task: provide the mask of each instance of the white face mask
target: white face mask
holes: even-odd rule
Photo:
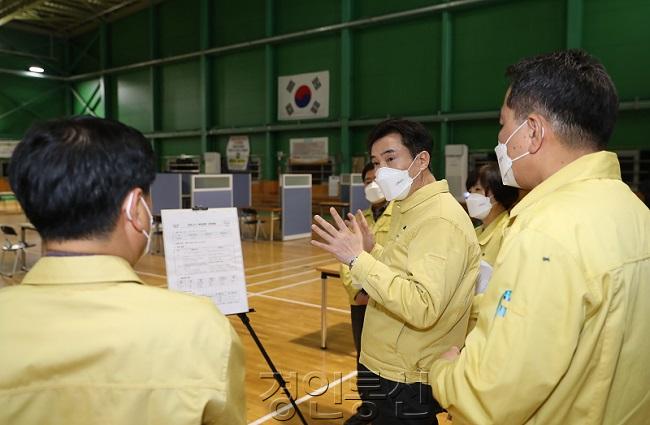
[[[476,193],[472,193],[467,197],[466,202],[467,206],[470,217],[475,218],[479,220],[484,220],[489,214],[492,208],[492,204],[489,197]]]
[[[147,240],[145,247],[140,257],[142,257],[149,253],[151,242],[151,235],[153,232],[154,225],[154,221],[153,216],[146,202],[145,203],[141,197],[139,201],[142,201],[145,209],[149,215],[150,223],[149,232],[146,232],[144,229],[141,231]],[[130,212],[133,200],[134,193],[132,191],[127,202],[126,214],[129,221],[132,221],[132,217]]]
[[[388,167],[382,167],[377,170],[376,177],[376,181],[384,194],[387,201],[398,200],[403,200],[408,194],[414,179],[418,177],[422,170],[420,170],[416,176],[410,178],[409,171],[417,158],[418,154],[406,170],[401,170]]]
[[[371,183],[365,186],[364,190],[366,198],[371,204],[376,204],[385,201],[385,197],[381,189],[378,184],[373,180]]]
[[[503,185],[519,188],[521,187],[516,181],[512,167],[513,163],[529,154],[528,151],[513,159],[508,156],[507,149],[507,145],[511,139],[528,121],[525,121],[517,127],[511,134],[503,144],[498,141],[495,151],[497,157],[498,163],[502,178]]]

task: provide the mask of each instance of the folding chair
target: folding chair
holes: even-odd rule
[[[241,225],[255,226],[255,240],[257,241],[259,236],[259,232],[261,227],[260,224],[267,222],[260,218],[256,210],[251,208],[243,208],[241,218],[240,216]],[[265,238],[266,234],[262,228]],[[242,237],[243,235],[243,228],[242,230]]]
[[[26,253],[26,249],[36,246],[36,244],[20,240],[16,231],[12,226],[6,225],[0,225],[0,231],[4,234],[5,240],[2,246],[2,254],[0,257],[0,274],[4,276],[11,277],[16,273],[17,265],[18,267],[19,258],[22,254],[24,260]],[[4,266],[4,260],[6,252],[12,252],[15,256],[13,268],[11,274],[1,271]],[[24,261],[23,263],[22,269],[27,270]]]

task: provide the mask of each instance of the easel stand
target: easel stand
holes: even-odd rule
[[[241,320],[249,332],[270,368],[276,381],[277,381],[279,385],[295,410],[303,425],[308,425],[303,415],[291,394],[287,388],[286,382],[276,368],[261,342],[255,332],[246,313],[238,313],[237,315]],[[249,312],[254,312],[254,310],[250,308]]]

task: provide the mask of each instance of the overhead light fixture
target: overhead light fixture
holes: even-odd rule
[[[30,72],[40,73],[44,73],[44,68],[36,66],[30,66],[29,69]]]

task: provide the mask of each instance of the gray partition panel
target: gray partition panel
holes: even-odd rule
[[[369,207],[370,205],[365,196],[364,187],[366,187],[362,185],[355,184],[350,187],[350,212],[354,213],[359,209],[363,210]]]
[[[232,192],[228,190],[216,190],[214,191],[195,191],[193,195],[194,199],[194,206],[198,206],[210,208],[223,208],[232,207]]]
[[[310,187],[284,187],[282,191],[282,232],[283,240],[306,237],[311,237],[312,211],[312,196]]]
[[[179,209],[182,207],[181,184],[181,174],[165,173],[157,173],[154,181],[151,187],[152,207],[152,214],[159,215],[162,209]]]
[[[351,186],[348,184],[341,184],[340,187],[341,192],[340,195],[340,199],[345,202],[350,202],[351,190]]]
[[[251,188],[251,173],[244,173],[240,174],[232,174],[233,182],[233,195],[234,207],[243,208],[250,207],[252,203]]]

